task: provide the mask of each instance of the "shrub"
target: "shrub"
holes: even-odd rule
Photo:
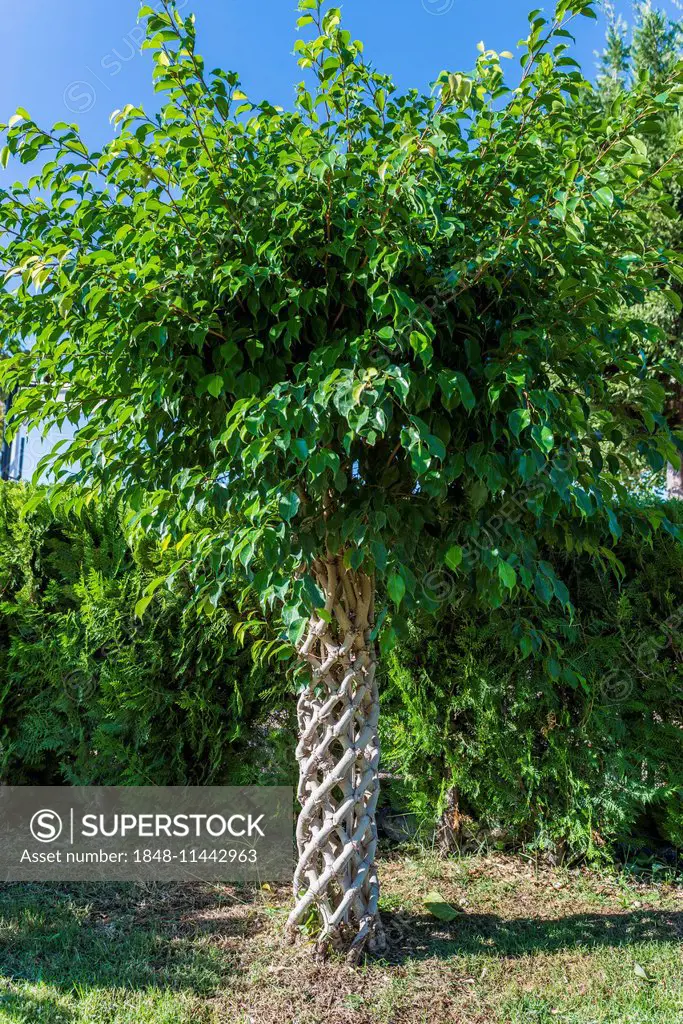
[[[186,613],[187,597],[182,586],[172,594],[163,593],[143,622],[134,616],[134,606],[151,580],[159,573],[160,550],[148,541],[131,550],[115,509],[90,504],[77,516],[62,509],[51,510],[45,501],[25,515],[26,488],[11,483],[0,486],[0,779],[16,784],[219,784],[227,782],[288,781],[286,762],[277,755],[278,730],[268,730],[263,723],[284,704],[282,678],[255,666],[249,649],[238,646],[232,629],[237,616],[229,595],[224,597],[210,618]]]
[[[617,550],[625,572],[622,582],[584,556],[556,566],[568,583],[578,612],[572,624],[548,617],[537,627],[545,648],[538,657],[523,658],[509,610],[485,616],[470,609],[445,615],[436,631],[413,626],[408,640],[392,655],[384,692],[384,765],[400,773],[405,780],[394,800],[407,801],[429,827],[444,805],[446,793],[454,786],[458,800],[457,812],[491,829],[504,829],[510,839],[547,847],[566,846],[574,852],[595,855],[609,843],[654,831],[674,845],[683,846],[683,558],[680,547],[668,536],[660,533],[651,548],[634,534],[624,537]],[[671,505],[667,510],[671,517],[682,515]]]
[[[594,566],[588,556],[555,563],[578,609],[574,622],[548,614],[535,624],[537,652],[523,658],[513,615],[503,610],[486,614],[469,607],[446,611],[435,631],[413,620],[407,638],[392,654],[382,679],[384,767],[404,781],[385,788],[383,799],[417,813],[427,832],[432,829],[449,791],[455,788],[460,813],[484,829],[503,829],[510,841],[594,856],[647,827],[683,847],[683,669],[681,635],[683,616],[683,553],[680,545],[661,532],[651,548],[633,532],[616,547],[625,579]],[[91,502],[79,515],[42,503],[26,512],[30,489],[6,483],[0,487],[0,779],[15,784],[208,784],[291,783],[294,779],[292,690],[282,668],[255,666],[252,630],[245,648],[236,643],[233,626],[244,618],[227,588],[213,616],[187,613],[184,589],[158,591],[154,604],[141,621],[134,613],[136,602],[161,569],[159,547],[148,540],[131,548],[116,509]],[[681,510],[669,505],[668,518],[681,520]]]

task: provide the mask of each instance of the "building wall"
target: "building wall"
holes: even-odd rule
[[[31,481],[41,460],[52,451],[60,440],[73,438],[76,428],[66,423],[63,429],[52,427],[44,438],[39,430],[27,431],[21,428],[8,446],[9,451],[6,463],[8,479],[17,480]],[[44,483],[46,478],[44,473],[40,478]]]

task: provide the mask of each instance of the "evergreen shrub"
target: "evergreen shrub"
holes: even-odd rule
[[[249,647],[242,647],[233,636],[237,613],[229,598],[222,599],[211,618],[187,613],[182,585],[174,593],[160,592],[141,620],[133,611],[149,582],[159,574],[161,556],[156,546],[149,541],[130,546],[115,509],[87,505],[80,514],[52,509],[43,501],[26,514],[27,488],[13,483],[0,486],[0,781],[19,784],[181,785],[290,781],[286,762],[277,754],[279,730],[266,725],[283,706],[284,678],[255,665]]]
[[[568,582],[577,613],[572,623],[547,613],[532,637],[539,655],[524,658],[509,608],[484,615],[469,609],[446,612],[436,629],[426,630],[413,623],[408,639],[392,654],[384,692],[384,764],[405,779],[393,801],[410,806],[429,828],[454,789],[456,814],[510,840],[594,855],[639,837],[683,845],[683,551],[671,537],[660,531],[651,547],[638,534],[624,535],[615,551],[623,567],[623,579],[586,557],[564,558],[557,572]],[[681,507],[674,502],[665,507],[670,518],[682,521]]]
[[[661,531],[651,547],[637,534],[624,535],[616,549],[624,577],[586,557],[555,563],[578,610],[573,621],[525,607],[535,651],[524,658],[510,608],[484,614],[471,608],[446,609],[436,628],[427,629],[415,619],[400,647],[393,652],[381,679],[383,770],[398,780],[384,786],[383,801],[415,814],[429,839],[450,794],[455,793],[464,835],[503,835],[507,842],[594,856],[608,853],[616,843],[651,834],[683,848],[683,548]],[[212,617],[188,612],[189,592],[160,590],[141,619],[134,606],[159,573],[163,556],[153,541],[130,542],[118,511],[91,503],[78,514],[42,502],[27,512],[31,489],[15,484],[0,485],[0,781],[16,784],[292,784],[295,693],[282,664],[259,664],[254,656],[258,627],[239,630],[244,646],[235,639],[238,596],[226,589]],[[665,508],[670,519],[683,519],[675,502]]]

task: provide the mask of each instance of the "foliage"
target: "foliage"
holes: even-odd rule
[[[656,96],[625,90],[606,111],[583,101],[593,90],[567,52],[573,19],[595,16],[590,0],[559,0],[551,22],[535,11],[520,49],[521,75],[504,71],[511,55],[482,47],[471,74],[440,73],[431,91],[399,93],[389,77],[374,70],[334,9],[317,0],[300,0],[298,58],[304,77],[292,112],[247,99],[234,72],[208,72],[196,51],[195,22],[164,0],[160,12],[143,6],[156,88],[167,100],[157,116],[129,106],[113,115],[117,136],[99,152],[90,153],[71,123],[44,131],[20,108],[6,127],[2,159],[40,166],[29,182],[0,193],[8,287],[0,296],[0,328],[5,346],[20,350],[1,365],[5,387],[18,386],[15,415],[35,424],[68,419],[79,425],[75,440],[54,459],[59,489],[69,492],[73,482],[125,491],[141,531],[156,529],[169,547],[168,585],[191,566],[200,606],[215,609],[235,569],[245,572],[265,608],[281,607],[291,641],[299,638],[321,594],[306,570],[316,555],[343,554],[348,565],[380,579],[394,607],[394,627],[415,608],[437,609],[421,576],[434,565],[454,567],[465,590],[493,608],[518,595],[568,608],[568,588],[540,567],[543,541],[593,556],[623,529],[624,478],[635,452],[656,470],[678,454],[663,415],[662,371],[678,377],[680,368],[643,357],[643,342],[659,332],[633,312],[663,286],[661,271],[683,274],[676,252],[652,245],[647,227],[654,183],[681,175],[676,162],[656,163],[640,142],[641,133],[657,134],[679,104],[683,71],[675,65]],[[482,544],[483,526],[498,513],[507,493],[534,489],[520,518],[505,522],[495,547]],[[208,510],[214,517],[210,528],[197,527],[195,515]],[[645,534],[650,522],[635,512]]]
[[[413,809],[431,829],[447,788],[457,786],[461,810],[484,828],[503,828],[511,841],[553,847],[565,841],[573,853],[596,852],[598,837],[608,843],[634,835],[645,811],[655,816],[662,835],[682,846],[680,800],[683,675],[680,644],[683,601],[683,551],[661,532],[651,551],[635,535],[624,539],[618,549],[627,576],[621,586],[586,558],[556,565],[569,581],[578,616],[573,625],[548,613],[536,627],[552,640],[543,657],[521,657],[511,617],[505,609],[487,616],[473,609],[445,610],[436,633],[414,621],[407,640],[390,656],[382,678],[384,765],[405,779],[387,791],[399,810]],[[25,513],[33,493],[7,483],[0,490],[0,670],[0,779],[16,783],[145,784],[291,782],[294,766],[290,689],[283,670],[272,664],[267,671],[253,665],[254,638],[247,634],[247,648],[238,648],[232,637],[237,615],[228,595],[212,619],[185,612],[183,594],[163,595],[154,618],[135,619],[130,609],[159,569],[159,547],[149,542],[130,548],[114,508],[90,504],[80,515],[50,508],[45,500]]]
[[[78,516],[40,502],[32,512],[24,513],[29,497],[21,486],[5,483],[0,490],[0,779],[17,784],[206,784],[272,782],[273,774],[282,781],[285,761],[278,752],[278,729],[263,725],[283,704],[284,681],[253,665],[251,651],[240,648],[234,638],[235,608],[224,600],[210,621],[185,612],[187,582],[157,605],[157,617],[142,624],[133,616],[133,606],[162,563],[158,547],[147,542],[130,549],[114,508],[88,505]]]
[[[605,51],[601,55],[598,82],[598,100],[607,111],[627,90],[655,97],[683,53],[683,19],[670,20],[663,11],[655,9],[648,3],[636,2],[634,6],[634,20],[629,32],[624,21],[608,5],[609,18]],[[666,371],[667,358],[680,361],[683,351],[683,277],[665,266],[661,272],[666,289],[647,297],[640,314],[644,320],[656,324],[661,330],[654,336],[643,340],[643,346],[648,358],[662,359],[663,363],[661,382],[667,391],[667,412],[671,423],[680,431],[683,426],[683,403],[680,381]],[[663,181],[657,175],[650,184],[649,231],[652,245],[680,252],[683,239],[683,189],[676,177]],[[679,159],[683,134],[683,103],[661,122],[658,132],[636,132],[641,150],[647,152],[656,166]],[[648,484],[663,485],[663,473],[650,471],[640,460],[635,477],[642,475]]]
[[[414,810],[431,826],[449,787],[456,786],[461,813],[488,829],[501,829],[509,841],[526,841],[543,848],[565,845],[574,854],[596,855],[638,835],[657,834],[680,847],[683,843],[683,643],[683,551],[662,533],[650,549],[637,534],[623,537],[618,549],[626,575],[622,584],[584,557],[568,561],[560,555],[556,571],[568,579],[577,615],[571,626],[558,617],[546,616],[541,629],[553,642],[544,659],[521,658],[509,615],[500,612],[484,617],[471,611],[448,612],[436,631],[415,626],[408,642],[391,654],[383,700],[385,765],[406,777],[397,797],[399,803],[409,797]],[[681,520],[681,510],[672,506],[668,513]]]

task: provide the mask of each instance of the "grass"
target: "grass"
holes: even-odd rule
[[[418,855],[385,858],[382,863],[384,916],[390,940],[389,954],[354,971],[336,959],[316,963],[305,941],[290,948],[280,938],[290,896],[285,888],[192,885],[184,886],[0,885],[0,1024],[284,1024],[622,1024],[683,1024],[683,885],[673,877],[654,883],[622,873],[553,869],[502,855],[441,861]],[[435,890],[459,913],[451,923],[438,920],[425,910],[424,897]]]

